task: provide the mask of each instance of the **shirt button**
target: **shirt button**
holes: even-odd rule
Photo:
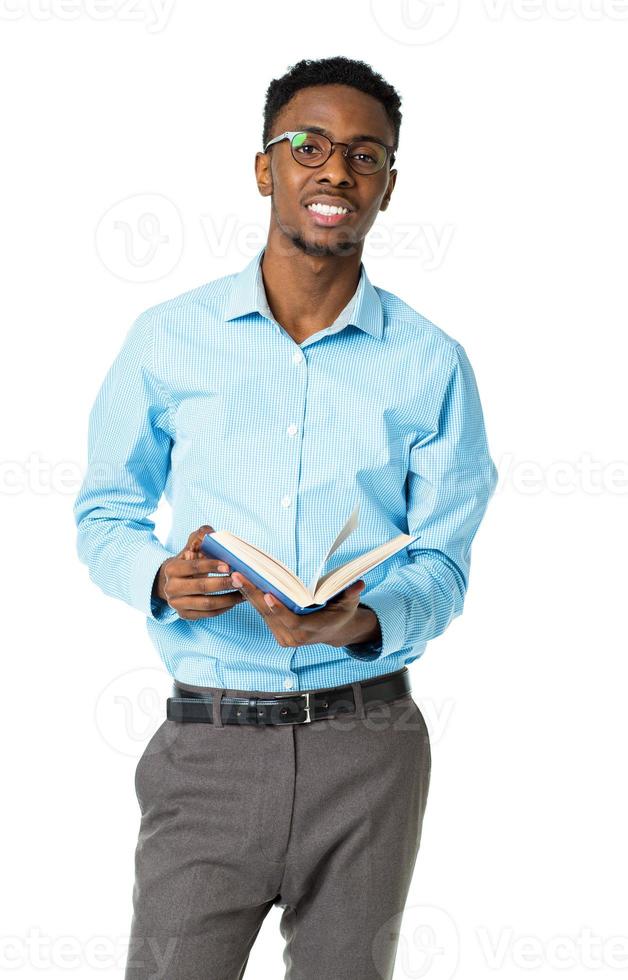
[[[284,689],[292,689],[294,685],[293,679],[289,677],[288,677],[284,680],[283,685]]]
[[[297,364],[301,363],[303,359],[303,355],[301,351],[295,351],[292,357],[294,363]]]
[[[291,503],[291,497],[287,495],[282,498],[281,503],[284,508],[285,508],[289,507]]]
[[[294,436],[297,432],[299,428],[294,424],[292,424],[288,426],[287,431],[290,436]]]

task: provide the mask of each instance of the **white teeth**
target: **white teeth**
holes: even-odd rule
[[[314,203],[307,206],[308,209],[324,215],[341,214],[347,214],[349,209],[343,207],[339,207],[318,203]]]

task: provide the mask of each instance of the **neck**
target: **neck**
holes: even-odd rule
[[[292,243],[287,249],[285,235],[279,243],[276,236],[271,233],[264,250],[261,263],[262,276],[269,306],[277,322],[293,336],[303,338],[331,325],[354,294],[358,286],[363,242],[359,243],[351,255],[312,255],[304,252]]]

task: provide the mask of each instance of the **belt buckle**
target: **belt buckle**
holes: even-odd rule
[[[310,700],[310,691],[305,692],[291,693],[279,693],[275,695],[276,698],[301,697],[305,697],[306,701],[305,708],[306,716],[303,721],[293,722],[291,724],[300,724],[309,723],[315,720],[311,717]]]

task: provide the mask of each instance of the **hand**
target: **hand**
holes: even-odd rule
[[[215,530],[210,526],[206,525],[191,533],[186,545],[179,554],[168,559],[161,565],[155,579],[153,594],[167,602],[169,606],[177,611],[182,619],[191,620],[214,617],[226,612],[246,598],[237,591],[224,595],[212,595],[211,593],[228,589],[233,587],[229,576],[229,566],[217,560],[198,556],[202,554],[200,547],[204,535]],[[227,574],[208,577],[209,572],[226,572]]]
[[[264,618],[269,628],[282,647],[293,647],[311,644],[322,643],[337,647],[356,642],[355,618],[360,596],[365,587],[364,581],[360,580],[354,583],[327,603],[324,609],[301,616],[297,615],[287,608],[280,600],[256,587],[239,573],[232,573],[231,580],[234,584]]]

